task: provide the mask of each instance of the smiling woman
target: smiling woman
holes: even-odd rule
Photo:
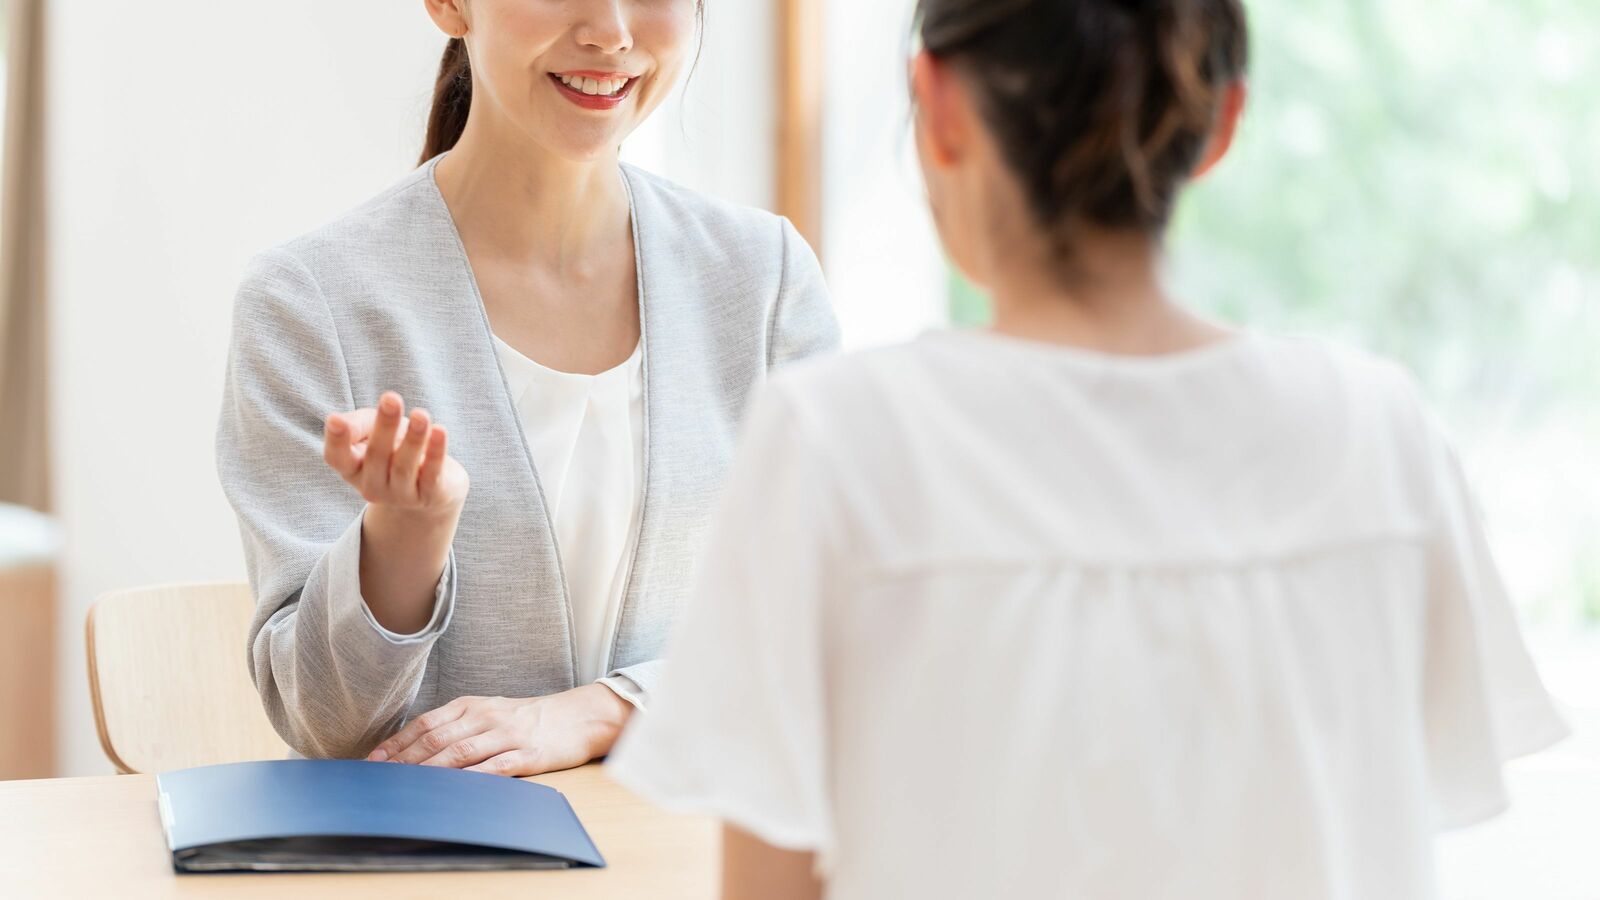
[[[463,23],[463,12],[444,13],[444,20],[434,15],[442,30],[451,35],[442,58],[421,163],[452,149],[465,129],[472,100],[473,81],[472,62],[464,39],[455,35]],[[547,71],[546,76],[560,88],[572,88],[561,93],[585,108],[607,110],[619,107],[641,79],[642,72],[580,69],[569,71]],[[555,18],[546,10],[525,11],[535,28],[548,26]],[[634,127],[659,105],[664,96],[657,96],[644,103]],[[703,17],[703,0],[694,0],[693,11],[697,31]],[[681,18],[686,0],[660,5]],[[681,46],[685,38],[674,34],[666,39],[669,44]],[[627,94],[612,98],[619,90],[616,81],[624,81]],[[685,23],[668,19],[666,25],[681,30]],[[589,99],[598,96],[615,101],[608,103]],[[479,48],[478,55],[482,60],[489,49]],[[673,79],[669,78],[661,82],[670,90]],[[602,90],[601,82],[614,82]],[[507,26],[516,26],[518,22],[507,22]]]
[[[430,17],[448,37],[420,169],[346,217],[257,257],[239,290],[218,454],[223,485],[240,518],[257,606],[251,640],[256,683],[276,728],[299,753],[457,766],[520,776],[579,764],[605,754],[632,710],[648,706],[667,630],[683,596],[747,397],[773,367],[833,349],[838,333],[814,255],[785,219],[716,202],[618,161],[619,146],[663,101],[680,75],[700,10],[694,0],[425,0]]]

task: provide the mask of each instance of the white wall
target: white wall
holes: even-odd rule
[[[419,149],[432,77],[443,42],[418,2],[281,0],[270,4],[177,0],[159,7],[105,0],[51,3],[49,54],[52,381],[57,493],[64,534],[60,736],[63,775],[109,772],[96,742],[86,691],[82,645],[82,618],[96,594],[143,583],[242,578],[243,569],[234,521],[216,483],[212,446],[234,285],[250,254],[313,227],[382,189],[408,171]],[[706,52],[685,103],[665,107],[627,152],[673,177],[741,202],[764,203],[771,197],[770,16],[768,4],[731,0],[712,4]]]
[[[774,71],[773,0],[708,0],[703,47],[697,68],[685,75],[686,83],[635,134],[624,149],[624,158],[709,193],[745,204],[770,208],[774,195],[775,120],[772,100],[775,90]]]

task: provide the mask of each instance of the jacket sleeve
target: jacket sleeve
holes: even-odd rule
[[[786,218],[782,220],[783,274],[770,321],[768,364],[769,371],[806,358],[835,354],[840,346],[840,330],[819,261],[808,243]]]
[[[431,647],[447,626],[454,603],[454,553],[440,578],[431,622],[415,635],[399,635],[380,627],[361,596],[359,571],[364,501],[322,461],[322,425],[328,413],[356,408],[333,318],[312,275],[291,255],[275,250],[253,260],[238,291],[216,449],[221,487],[238,516],[247,568],[256,604],[248,648],[254,680],[273,726],[294,750],[309,757],[359,757],[397,728],[419,691]]]

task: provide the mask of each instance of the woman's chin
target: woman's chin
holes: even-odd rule
[[[581,147],[573,146],[560,152],[563,157],[574,163],[593,163],[614,160],[617,156],[624,137],[620,135],[607,141]]]
[[[537,142],[553,154],[574,163],[602,162],[616,157],[619,147],[631,132],[632,128],[596,127],[600,123],[586,122],[564,123],[552,130],[546,121],[539,130],[529,130],[536,138]]]

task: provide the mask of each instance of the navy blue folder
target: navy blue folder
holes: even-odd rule
[[[601,867],[606,864],[563,795],[548,786],[488,774],[444,768],[344,760],[283,760],[208,766],[158,775],[159,807],[175,870],[182,872],[257,871],[413,871]]]

